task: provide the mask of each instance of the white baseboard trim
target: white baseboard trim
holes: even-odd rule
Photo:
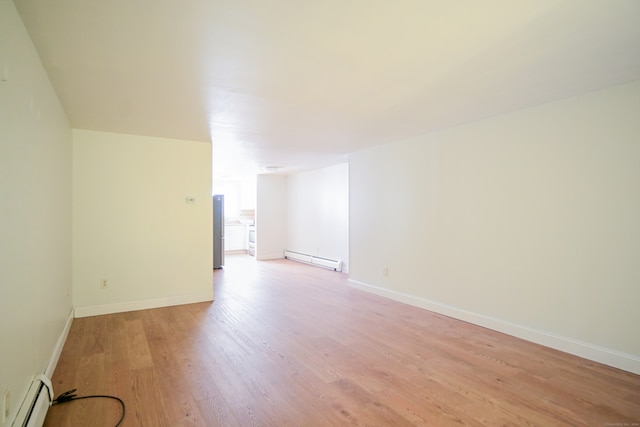
[[[214,297],[213,290],[199,294],[177,296],[135,301],[129,301],[117,303],[88,306],[75,307],[74,310],[76,318],[88,317],[92,316],[125,312],[164,307],[202,302],[213,301]]]
[[[516,324],[506,321],[472,312],[423,298],[375,286],[349,278],[350,286],[397,301],[438,313],[450,317],[484,327],[548,347],[636,374],[640,374],[640,357],[566,337]]]
[[[279,252],[281,253],[275,253],[257,256],[256,254],[256,260],[262,261],[265,260],[284,259],[284,252]]]
[[[74,312],[73,307],[69,313],[66,321],[59,337],[54,348],[50,359],[44,372],[44,375],[49,379],[51,379],[56,367],[60,357],[62,351],[70,330],[74,317]]]

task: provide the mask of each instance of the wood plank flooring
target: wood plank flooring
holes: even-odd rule
[[[640,376],[589,361],[348,287],[346,275],[285,260],[258,262],[246,255],[227,256],[227,267],[214,273],[215,302],[75,319],[52,381],[56,395],[74,387],[79,395],[108,394],[120,396],[127,403],[123,426],[460,426],[640,426]],[[114,426],[121,412],[117,403],[99,398],[51,406],[44,426]]]

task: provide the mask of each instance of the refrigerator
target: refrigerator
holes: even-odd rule
[[[224,226],[224,195],[214,195],[213,198],[213,269],[221,269],[224,265],[224,249],[225,245]]]

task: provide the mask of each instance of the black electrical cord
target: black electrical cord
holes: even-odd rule
[[[122,413],[120,418],[117,423],[114,427],[118,427],[122,422],[125,416],[125,405],[124,401],[120,398],[115,396],[105,395],[97,395],[79,396],[75,395],[76,389],[72,389],[59,395],[57,398],[52,401],[51,406],[59,404],[67,403],[71,401],[78,400],[93,398],[104,398],[111,399],[115,400],[119,402],[122,408]]]

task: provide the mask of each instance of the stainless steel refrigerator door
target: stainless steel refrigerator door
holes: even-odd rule
[[[224,264],[224,195],[214,195],[213,198],[213,268],[216,269],[222,268]]]

